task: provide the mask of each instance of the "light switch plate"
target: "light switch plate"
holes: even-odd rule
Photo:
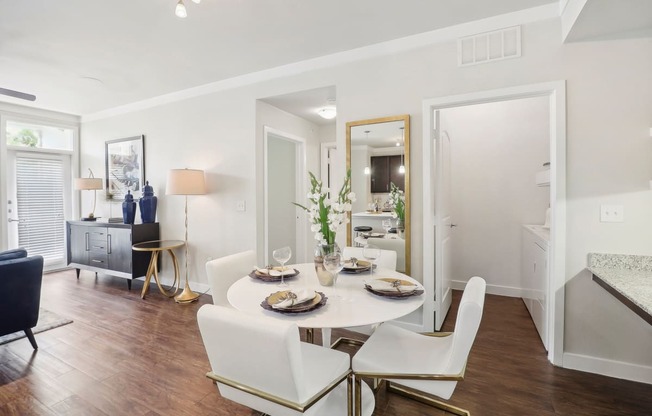
[[[624,222],[624,205],[601,205],[600,222]]]
[[[246,211],[246,202],[243,200],[241,200],[236,202],[236,211],[238,211],[242,212]]]

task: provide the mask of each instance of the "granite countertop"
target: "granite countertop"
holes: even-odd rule
[[[652,324],[652,256],[625,255],[590,253],[588,257],[588,270],[594,275],[594,280],[649,323]]]

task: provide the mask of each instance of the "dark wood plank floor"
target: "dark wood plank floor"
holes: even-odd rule
[[[26,338],[0,346],[0,415],[253,415],[252,411],[221,398],[213,385],[204,376],[209,366],[196,323],[196,312],[201,305],[212,300],[204,295],[198,303],[180,306],[153,290],[145,301],[139,298],[142,282],[135,282],[132,292],[127,290],[125,280],[83,272],[79,282],[72,271],[44,275],[42,306],[74,320],[72,324],[35,335],[41,349],[34,353]],[[486,299],[483,321],[469,360],[465,381],[459,384],[450,402],[470,410],[475,415],[652,415],[652,386],[552,367],[548,362],[533,325],[521,300],[488,295]],[[410,400],[381,392],[374,415],[440,415],[444,413]],[[458,292],[444,329],[453,329]],[[347,331],[334,331],[334,337],[341,335]]]

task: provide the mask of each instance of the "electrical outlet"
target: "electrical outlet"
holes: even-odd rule
[[[601,205],[600,220],[602,222],[624,222],[624,205]]]
[[[246,211],[246,202],[243,200],[241,200],[236,202],[236,211],[238,211],[242,212]]]

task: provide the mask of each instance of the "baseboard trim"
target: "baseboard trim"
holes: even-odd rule
[[[652,367],[589,356],[565,352],[563,355],[563,367],[565,368],[598,374],[611,377],[649,384],[652,384]]]
[[[524,297],[524,292],[522,288],[489,284],[487,282],[486,289],[486,293],[488,294],[519,298]],[[461,281],[453,280],[451,285],[454,290],[464,290],[467,282],[465,281]]]

